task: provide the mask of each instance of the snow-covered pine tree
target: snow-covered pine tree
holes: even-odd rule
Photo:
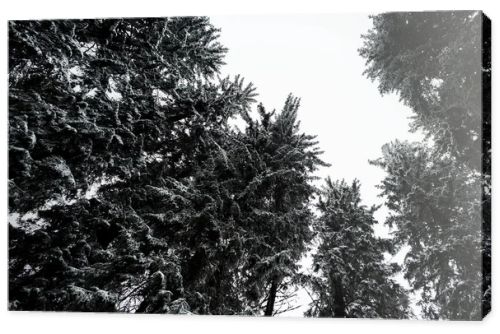
[[[327,178],[317,205],[319,217],[315,225],[319,245],[317,251],[313,255],[313,273],[308,281],[314,299],[305,315],[315,317],[380,318],[408,318],[411,314],[407,291],[395,281],[394,276],[400,269],[396,263],[388,263],[384,258],[385,254],[395,254],[390,240],[375,236],[373,226],[377,223],[373,215],[377,207],[368,208],[361,204],[360,185],[356,180],[350,186],[344,181],[333,181]]]
[[[482,27],[485,22],[484,16],[478,11],[440,11],[426,12],[390,13],[372,16],[374,28],[363,36],[364,45],[359,51],[361,56],[366,59],[366,76],[372,80],[377,80],[379,91],[383,94],[394,92],[398,93],[400,99],[414,111],[413,127],[421,129],[431,136],[442,153],[449,153],[478,171],[481,167],[481,133],[483,116],[482,103],[482,74],[490,75],[491,64],[483,63],[482,52],[489,42],[483,39]],[[485,118],[485,127],[489,128],[489,120]]]
[[[247,116],[248,126],[244,134],[239,135],[239,141],[245,144],[246,148],[237,167],[244,182],[241,192],[236,195],[241,213],[241,224],[245,231],[244,244],[246,255],[246,262],[242,269],[246,297],[268,317],[277,313],[275,306],[284,296],[278,296],[289,291],[298,273],[298,262],[307,250],[308,244],[312,236],[311,227],[313,216],[309,203],[315,191],[311,182],[313,178],[312,174],[319,166],[327,165],[318,158],[321,154],[314,137],[301,133],[297,115],[300,100],[290,95],[280,113],[267,112],[261,104],[258,108],[259,118],[256,122]]]
[[[397,92],[404,103],[414,111],[413,128],[422,130],[432,141],[432,148],[421,154],[430,160],[415,166],[407,163],[414,160],[409,154],[426,150],[420,147],[397,143],[388,146],[380,165],[388,172],[387,180],[381,185],[385,194],[392,194],[388,204],[398,213],[424,210],[428,212],[441,212],[442,216],[433,218],[438,226],[445,224],[455,227],[447,230],[449,240],[462,240],[464,234],[471,233],[469,242],[477,243],[477,236],[481,239],[481,249],[471,248],[482,253],[480,273],[483,281],[482,316],[490,311],[491,287],[491,54],[491,23],[485,15],[477,11],[391,13],[373,16],[374,28],[364,36],[365,43],[359,52],[366,60],[367,69],[365,73],[371,80],[377,80],[379,89],[382,94]],[[420,168],[426,172],[446,173],[442,179],[431,178],[435,188],[442,190],[443,194],[455,194],[457,198],[448,202],[430,200],[435,195],[432,191],[424,196],[427,207],[415,196],[405,197],[412,189],[422,187],[421,180],[414,178],[404,178],[400,171],[405,168]],[[439,311],[430,312],[429,316],[460,319],[477,318],[479,314],[471,309],[469,294],[456,291],[451,299],[446,298],[436,299]],[[430,233],[426,228],[431,222],[413,216],[412,224],[396,219],[391,219],[403,234]],[[428,243],[425,250],[415,244],[414,251],[429,259],[440,256],[442,249],[440,232],[436,233],[435,244]],[[422,281],[417,285],[434,284],[445,277],[452,278],[448,274],[435,272],[443,277],[431,276],[426,283]],[[472,214],[471,219],[479,219],[481,224],[466,218],[456,218],[457,212]],[[447,283],[457,288],[462,284],[470,284],[451,280]],[[447,163],[442,172],[437,172],[436,167]],[[469,193],[478,196],[469,202]],[[466,307],[461,311],[457,304],[462,304]],[[388,151],[396,155],[390,158]]]
[[[396,141],[383,147],[383,157],[373,163],[382,167],[387,174],[381,184],[382,193],[387,199],[386,203],[391,211],[386,223],[395,229],[393,241],[396,247],[407,245],[411,246],[404,260],[405,276],[409,281],[413,292],[421,294],[420,304],[424,315],[430,318],[459,319],[481,319],[482,274],[481,267],[482,246],[481,239],[481,178],[471,177],[470,170],[463,164],[452,158],[446,158],[422,144],[401,143]]]
[[[123,311],[168,312],[171,300],[175,310],[185,310],[188,297],[203,311],[205,303],[196,292],[184,288],[185,262],[192,254],[186,254],[183,237],[203,210],[204,204],[187,218],[190,209],[205,196],[189,185],[194,169],[209,157],[211,136],[233,115],[247,109],[254,95],[251,86],[243,87],[241,79],[216,81],[212,79],[221,64],[225,50],[216,40],[218,33],[205,17],[178,18],[57,21],[17,21],[9,23],[9,168],[9,202],[12,219],[9,225],[9,297],[11,309],[34,310]]]

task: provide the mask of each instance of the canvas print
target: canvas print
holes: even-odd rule
[[[441,11],[437,12],[398,12],[363,14],[253,15],[196,17],[108,18],[9,21],[8,25],[9,85],[9,127],[8,308],[12,311],[55,311],[354,318],[480,320],[491,310],[491,249],[490,226],[491,173],[490,20],[480,11]]]

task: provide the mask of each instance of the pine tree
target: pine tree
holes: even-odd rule
[[[411,247],[405,257],[405,276],[409,281],[414,292],[420,292],[424,315],[430,318],[461,319],[481,319],[481,287],[482,283],[481,260],[481,187],[479,178],[471,178],[469,169],[452,158],[444,158],[424,145],[395,142],[383,148],[384,157],[374,162],[388,173],[381,185],[388,206],[392,212],[386,223],[395,228],[393,241],[397,247],[407,244]]]
[[[309,283],[314,299],[305,315],[309,316],[351,318],[408,318],[411,314],[407,291],[396,282],[393,277],[400,269],[396,263],[387,263],[384,258],[385,254],[395,254],[390,240],[375,237],[373,226],[377,223],[373,215],[377,207],[368,208],[361,204],[360,185],[356,180],[350,186],[344,181],[334,182],[328,177],[317,205],[319,218],[315,225],[315,230],[318,235],[319,245],[317,251],[313,255],[313,267],[315,274],[310,278]]]
[[[297,262],[305,251],[311,235],[309,228],[312,217],[308,203],[314,191],[310,175],[321,162],[313,137],[301,134],[296,119],[299,100],[289,97],[281,114],[274,118],[261,107],[261,123],[251,121],[248,114],[255,95],[252,85],[244,85],[242,79],[214,79],[226,50],[216,41],[218,31],[204,18],[183,18],[21,22],[10,22],[10,150],[9,201],[12,220],[10,224],[9,297],[11,309],[28,310],[112,311],[158,313],[237,314],[259,314],[263,308],[256,301],[267,303],[267,312],[272,314],[277,294],[284,290],[297,273]],[[227,120],[240,114],[248,120],[249,128],[244,132],[231,129]]]
[[[267,112],[263,106],[258,107],[260,121],[254,121],[247,115],[248,128],[240,140],[247,146],[245,154],[248,158],[239,161],[239,167],[243,180],[247,180],[241,192],[236,195],[242,215],[242,225],[247,234],[244,240],[244,247],[247,253],[247,262],[242,268],[247,299],[254,302],[256,308],[261,307],[265,315],[270,316],[276,314],[275,305],[283,300],[298,276],[298,262],[306,251],[312,236],[310,228],[313,217],[309,203],[316,190],[310,182],[315,178],[311,175],[320,165],[327,165],[318,158],[321,153],[313,136],[300,133],[300,125],[297,119],[299,100],[290,95],[287,99],[281,113]]]
[[[457,227],[455,231],[447,230],[451,238],[461,240],[463,232],[468,234],[472,225],[481,235],[483,308],[482,315],[489,313],[491,294],[491,143],[491,58],[490,51],[491,29],[489,20],[482,12],[457,11],[453,12],[411,13],[390,13],[373,16],[374,28],[364,36],[364,45],[359,52],[366,60],[367,67],[365,73],[371,80],[377,80],[379,89],[382,94],[397,92],[401,100],[414,111],[412,128],[422,130],[429,140],[429,151],[421,155],[429,158],[428,162],[419,162],[422,169],[428,172],[441,165],[440,160],[447,163],[443,172],[448,173],[439,180],[433,179],[434,186],[448,194],[454,194],[458,188],[464,188],[456,200],[449,203],[429,200],[426,210],[430,212],[440,212],[445,216],[435,219],[454,221],[455,211],[471,212],[472,218],[483,222],[480,226],[474,221],[451,222]],[[394,194],[389,203],[396,212],[414,211],[414,208],[423,206],[415,197],[409,197],[418,202],[409,201],[408,197],[396,198],[405,194],[413,187],[421,187],[420,179],[405,180],[402,176],[395,179],[399,184],[383,183],[384,192]],[[396,143],[384,153],[382,165],[388,173],[388,179],[392,180],[397,170],[410,167],[412,158],[409,151],[421,151],[425,149]],[[477,318],[476,311],[457,311],[456,303],[461,303],[460,298],[467,298],[456,294],[453,300],[440,299],[437,308],[441,311],[429,312],[430,316]],[[439,257],[441,244],[429,245],[425,252],[429,257]],[[400,233],[415,233],[415,228],[401,220],[396,225],[405,231]],[[413,223],[423,228],[419,233],[431,233],[423,229],[429,222],[413,216]],[[467,201],[469,194],[474,194],[478,197]],[[432,299],[426,291],[424,300]],[[397,156],[389,157],[386,152],[391,152]],[[448,273],[435,273],[447,277]],[[432,284],[433,279],[429,277],[428,284]],[[394,187],[405,190],[394,191]],[[478,242],[475,235],[473,243]],[[471,301],[463,300],[466,305]]]
[[[359,51],[361,56],[365,58],[367,67],[364,73],[372,80],[377,80],[379,89],[382,94],[394,92],[398,93],[402,101],[414,110],[413,127],[422,129],[431,136],[441,151],[451,154],[465,162],[475,169],[481,168],[482,89],[482,73],[489,73],[488,63],[483,64],[481,56],[483,48],[482,34],[483,16],[480,12],[464,11],[444,11],[442,12],[427,12],[389,13],[372,17],[374,28],[363,36],[364,45]]]
[[[230,117],[247,109],[254,96],[252,86],[243,87],[241,79],[213,81],[226,50],[216,41],[218,31],[204,18],[187,18],[9,22],[10,91],[9,96],[9,203],[12,220],[9,226],[9,297],[11,309],[44,310],[184,312],[190,303],[194,310],[205,312],[206,302],[183,278],[194,274],[185,272],[185,264],[193,255],[186,254],[185,237],[203,211],[205,195],[189,185],[193,171],[208,160],[207,150],[213,150],[213,138]],[[200,210],[185,219],[193,204]]]

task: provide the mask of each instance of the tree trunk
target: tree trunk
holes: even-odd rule
[[[268,298],[264,315],[267,316],[272,316],[273,314],[275,301],[278,287],[278,280],[277,278],[273,278]]]
[[[274,276],[272,279],[271,286],[264,315],[267,316],[272,316],[274,311],[274,306],[277,292],[278,288],[279,280],[277,276]],[[284,211],[283,208],[283,191],[282,187],[276,186],[274,190],[274,209],[276,213],[280,213]]]
[[[333,276],[331,279],[332,288],[333,304],[333,317],[338,318],[345,318],[346,316],[346,308],[343,289],[342,284],[340,279]]]

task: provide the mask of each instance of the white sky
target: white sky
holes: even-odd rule
[[[360,179],[363,203],[367,205],[380,204],[384,201],[376,195],[381,191],[375,187],[383,179],[384,173],[380,168],[370,165],[367,160],[379,158],[382,145],[396,139],[421,140],[424,136],[409,132],[410,109],[404,106],[395,95],[381,97],[375,84],[362,75],[365,65],[357,50],[362,44],[360,36],[370,30],[371,22],[367,14],[337,14],[333,15],[271,15],[249,16],[215,16],[210,19],[215,26],[222,29],[220,40],[229,50],[222,73],[232,75],[240,74],[257,87],[258,101],[263,103],[268,110],[281,109],[288,94],[292,93],[302,99],[299,114],[302,129],[305,133],[317,135],[321,149],[325,151],[322,159],[333,166],[321,170],[318,175],[322,177],[330,176],[334,179],[346,179],[349,183],[355,178]],[[375,214],[378,221],[383,223],[388,211],[383,207]],[[387,229],[381,225],[376,228],[378,235],[387,235]],[[301,316],[306,306],[286,315]],[[309,299],[303,295],[299,298],[308,304]]]

